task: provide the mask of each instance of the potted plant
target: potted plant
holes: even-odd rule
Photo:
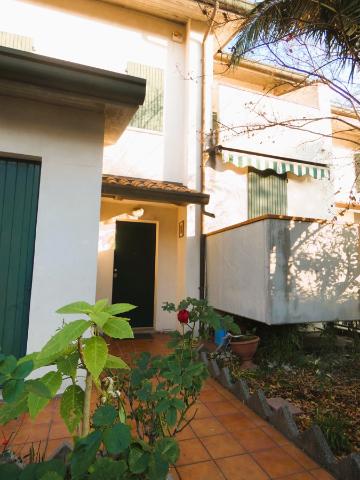
[[[245,334],[235,338],[232,338],[230,344],[232,352],[240,357],[242,361],[241,367],[244,369],[252,369],[256,367],[252,361],[255,354],[259,344],[260,338],[252,332],[246,332]]]

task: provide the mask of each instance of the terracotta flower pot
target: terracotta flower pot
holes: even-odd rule
[[[241,367],[245,369],[250,369],[255,367],[252,361],[254,355],[257,349],[260,339],[258,336],[253,336],[247,340],[245,339],[241,341],[236,341],[232,340],[231,343],[232,352],[241,357],[243,363],[242,363]]]

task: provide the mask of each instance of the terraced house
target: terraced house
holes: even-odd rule
[[[354,151],[345,140],[336,143],[331,140],[332,122],[325,119],[317,125],[320,132],[289,134],[279,129],[253,135],[248,129],[235,131],[240,124],[246,127],[259,121],[251,106],[255,103],[283,118],[296,111],[306,116],[324,115],[332,109],[328,92],[322,86],[308,85],[301,89],[276,88],[270,97],[262,95],[267,87],[290,74],[246,61],[234,69],[226,69],[226,58],[217,52],[224,50],[237,26],[235,10],[250,7],[245,1],[220,2],[212,16],[206,15],[206,2],[166,0],[76,0],[6,0],[1,4],[0,32],[0,170],[0,341],[3,351],[21,354],[37,350],[54,331],[60,319],[53,313],[60,306],[79,299],[92,302],[97,298],[130,302],[140,307],[133,312],[132,325],[140,330],[175,330],[177,321],[161,311],[162,302],[206,294],[218,309],[268,323],[277,323],[359,318],[358,230],[353,227],[333,227],[310,219],[331,219],[335,210],[347,202],[347,187],[354,182]],[[358,222],[358,206],[355,202],[347,212],[347,220]],[[335,152],[348,169],[332,169]],[[326,289],[321,280],[336,268],[337,272]],[[335,196],[339,181],[345,187]],[[329,308],[324,306],[324,298],[330,298]],[[235,21],[223,23],[224,16]]]

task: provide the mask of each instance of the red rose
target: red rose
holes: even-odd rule
[[[187,324],[189,320],[189,312],[185,309],[181,310],[180,310],[177,315],[178,321],[181,323]]]

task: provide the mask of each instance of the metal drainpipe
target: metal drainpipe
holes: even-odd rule
[[[208,28],[204,35],[202,43],[202,58],[201,81],[201,132],[200,136],[201,148],[200,182],[200,191],[203,193],[205,189],[205,140],[206,116],[206,89],[207,85],[206,80],[206,65],[207,67],[206,45],[207,39],[213,28],[217,11],[219,7],[219,1],[216,0]],[[206,262],[206,238],[204,232],[204,206],[201,204],[200,223],[200,290],[199,288],[200,299],[205,299],[205,284]]]

